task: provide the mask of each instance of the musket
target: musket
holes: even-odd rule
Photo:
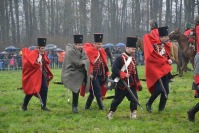
[[[168,98],[167,93],[161,79],[159,79],[159,84],[160,82],[161,87],[166,98]]]
[[[44,105],[40,95],[38,91],[37,94],[37,95],[40,101],[42,107]]]
[[[167,99],[167,94],[163,84],[161,78],[158,80],[160,84],[164,94]],[[158,52],[161,56],[163,55],[159,53],[163,50],[163,48],[160,52],[158,48]],[[165,42],[164,45],[166,44]]]
[[[111,95],[113,96],[102,97],[103,101],[105,99],[112,99],[116,96],[115,95]]]
[[[69,104],[70,100],[70,92],[68,88],[67,90],[68,94],[67,92],[68,100],[67,100]]]
[[[37,95],[40,101],[42,107],[44,105],[40,95],[38,91],[37,94]],[[16,89],[21,90],[24,88],[20,87]]]
[[[143,109],[141,105],[138,100],[133,93],[130,88],[130,84],[129,77],[127,78],[128,86],[127,83],[123,80],[121,78],[121,80],[125,87],[133,98],[140,107],[142,111]],[[125,68],[126,66],[127,75],[129,73],[128,70],[128,69],[126,65],[126,61],[124,58],[125,64]]]
[[[133,98],[140,107],[142,111],[143,109],[141,105],[138,100],[133,93],[130,88],[124,80],[121,80],[125,87]]]
[[[141,81],[145,81],[146,83],[146,79],[138,79]]]
[[[55,84],[63,85],[63,82],[59,81],[54,81],[54,85]]]

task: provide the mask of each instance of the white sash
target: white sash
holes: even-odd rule
[[[164,46],[161,51],[158,53],[162,56],[164,53],[165,55],[165,51],[166,53]]]
[[[94,62],[94,65],[98,59],[99,59],[100,55],[99,51],[98,50],[98,55]]]
[[[121,69],[121,70],[123,73],[126,69],[126,67],[127,69],[132,60],[132,56],[128,56],[128,60],[126,62],[125,58],[124,61],[125,63]],[[120,79],[121,78],[117,77],[114,79],[114,82],[118,82]]]

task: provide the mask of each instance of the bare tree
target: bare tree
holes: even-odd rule
[[[109,42],[116,43],[125,41],[126,36],[135,36],[133,35],[141,36],[148,32],[149,32],[149,20],[154,19],[157,21],[159,26],[169,25],[170,30],[183,26],[185,22],[189,22],[193,23],[194,17],[199,11],[199,0],[13,0],[2,0],[0,3],[0,50],[11,44],[18,46],[32,45],[32,43],[36,42],[36,37],[47,37],[49,43],[54,43],[63,46],[66,41],[69,42],[73,41],[72,34],[84,34],[84,40],[92,41],[94,32],[104,32],[104,43]]]
[[[194,16],[194,10],[195,4],[195,0],[184,0],[185,14],[185,21],[189,22],[193,22]]]
[[[19,1],[17,0],[14,1],[15,6],[15,10],[16,24],[16,42],[19,46],[20,42],[21,39],[20,38],[20,31],[19,18],[19,3],[18,5]]]

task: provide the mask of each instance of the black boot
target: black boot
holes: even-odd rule
[[[24,102],[22,106],[22,110],[25,111],[27,111],[27,107],[30,100],[33,95],[25,95]]]
[[[164,94],[161,94],[159,106],[159,112],[164,110],[166,103],[167,99]]]
[[[152,110],[151,106],[155,99],[158,97],[159,93],[159,92],[155,90],[151,96],[146,104],[146,108],[149,113],[153,112],[152,111]]]
[[[199,109],[199,103],[197,103],[194,107],[187,112],[189,121],[192,122],[196,121],[195,120],[195,115],[197,111],[198,113]]]
[[[100,110],[104,110],[104,106],[102,100],[102,98],[100,97],[96,97],[97,102]]]
[[[42,103],[43,101],[43,106],[41,106],[41,109],[44,111],[50,111],[46,106],[47,99],[47,95],[48,91],[47,90],[43,90],[41,95]]]
[[[78,104],[79,92],[77,93],[72,92],[73,96],[72,105],[72,112],[77,113],[78,113]]]
[[[92,94],[90,94],[87,100],[85,107],[85,109],[90,109],[91,104],[94,98],[95,97],[90,95]]]

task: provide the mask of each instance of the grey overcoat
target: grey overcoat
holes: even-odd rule
[[[61,79],[65,87],[76,93],[79,91],[81,85],[85,85],[86,87],[86,92],[88,92],[89,91],[90,81],[89,67],[89,63],[90,63],[88,58],[84,50],[81,51],[76,48],[74,44],[68,44],[66,47],[66,52],[62,68],[62,74]]]

